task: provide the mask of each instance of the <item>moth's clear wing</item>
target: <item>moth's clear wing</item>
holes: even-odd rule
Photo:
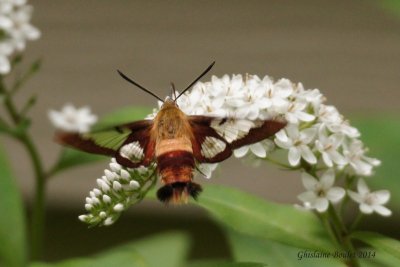
[[[272,136],[286,125],[285,122],[278,120],[252,120],[232,118],[223,118],[204,116],[188,116],[192,129],[195,140],[192,141],[194,151],[194,155],[197,160],[202,163],[213,163],[223,161],[231,155],[233,150],[243,146],[259,142],[267,138]]]
[[[56,133],[56,141],[62,144],[90,153],[107,155],[115,157],[120,164],[126,167],[134,168],[143,165],[147,165],[154,159],[154,146],[150,139],[150,131],[153,124],[151,120],[143,120],[110,128],[82,134],[74,133],[60,132]]]

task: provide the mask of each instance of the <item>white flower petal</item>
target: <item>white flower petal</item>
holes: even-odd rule
[[[351,199],[352,198],[355,202],[360,203],[362,203],[364,200],[363,196],[362,196],[359,194],[350,190],[347,190],[347,192]]]
[[[325,198],[318,198],[314,204],[313,204],[317,211],[321,213],[326,211],[328,209],[329,203],[327,199]]]
[[[373,212],[373,208],[371,206],[364,203],[361,203],[359,207],[362,213],[367,214],[371,214]]]
[[[244,146],[242,147],[241,147],[237,149],[234,150],[233,153],[234,151],[234,155],[237,159],[238,158],[244,157],[247,154],[249,150],[249,146]]]
[[[335,179],[335,174],[333,169],[328,169],[322,176],[320,180],[320,182],[323,188],[326,189],[331,188],[334,183]]]
[[[358,192],[362,195],[364,195],[370,192],[370,191],[364,180],[361,177],[358,181],[357,186]]]
[[[316,157],[315,156],[312,152],[309,147],[305,145],[301,145],[300,147],[301,155],[307,162],[311,164],[315,164],[317,161]]]
[[[261,143],[257,143],[250,145],[250,149],[253,153],[255,155],[258,157],[263,158],[265,158],[267,154],[265,148],[263,147]]]
[[[315,193],[311,191],[308,191],[304,192],[298,195],[298,199],[304,203],[312,203],[316,201],[317,197]]]
[[[330,188],[327,193],[327,197],[331,202],[335,203],[341,200],[345,195],[345,190],[343,188],[337,187],[332,187],[334,188]]]
[[[390,216],[392,214],[391,210],[390,210],[387,208],[381,205],[375,205],[374,207],[373,205],[373,210],[379,214],[383,216]]]
[[[295,166],[299,164],[301,156],[301,151],[296,147],[290,147],[288,155],[288,159],[291,166]]]
[[[304,172],[301,174],[302,182],[304,186],[307,190],[311,191],[315,190],[318,184],[318,180],[316,179],[312,176],[306,172]]]
[[[390,192],[387,190],[379,190],[372,193],[376,198],[376,200],[377,204],[381,205],[387,203],[389,201],[390,197]]]

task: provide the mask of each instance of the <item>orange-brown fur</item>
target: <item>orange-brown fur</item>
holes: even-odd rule
[[[151,131],[151,138],[155,143],[155,154],[158,164],[158,170],[161,176],[162,181],[166,184],[177,182],[190,182],[193,178],[193,170],[194,166],[193,151],[191,140],[194,137],[186,115],[180,110],[172,100],[166,101],[157,115],[154,120],[154,124]]]

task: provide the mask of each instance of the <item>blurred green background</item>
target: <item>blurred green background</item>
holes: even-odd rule
[[[178,88],[183,88],[214,59],[217,63],[211,74],[218,76],[235,73],[267,74],[276,78],[286,77],[295,82],[301,81],[308,88],[318,88],[327,96],[328,101],[360,128],[371,155],[383,159],[383,164],[371,182],[378,188],[391,188],[393,197],[390,205],[395,214],[389,219],[371,215],[362,227],[400,238],[398,227],[400,205],[398,156],[400,125],[399,115],[400,83],[400,12],[392,7],[399,7],[397,1],[373,1],[351,0],[329,1],[308,0],[258,1],[131,1],[72,0],[64,1],[38,0],[29,2],[35,7],[33,22],[42,32],[43,36],[39,41],[30,43],[26,52],[28,59],[43,58],[43,68],[27,86],[26,91],[37,93],[39,101],[32,113],[34,121],[32,131],[44,159],[50,166],[58,154],[59,148],[52,140],[53,130],[47,118],[49,108],[58,109],[68,101],[78,106],[89,105],[95,113],[102,115],[124,106],[137,105],[151,108],[156,105],[154,100],[122,80],[115,72],[119,68],[159,95],[169,94],[169,84],[172,80]],[[82,256],[125,241],[172,229],[188,231],[194,241],[190,254],[194,258],[210,258],[231,257],[222,230],[201,208],[190,206],[166,207],[160,203],[147,201],[130,209],[114,226],[90,229],[76,219],[83,211],[84,198],[106,166],[106,161],[66,172],[49,182],[45,259],[57,260],[72,256]],[[281,171],[271,166],[253,167],[236,159],[230,159],[222,164],[220,169],[210,181],[198,177],[200,184],[214,183],[228,185],[276,202],[295,203],[297,194],[303,191],[298,173]],[[4,140],[26,203],[30,203],[33,191],[33,182],[30,163],[22,147],[11,139]]]

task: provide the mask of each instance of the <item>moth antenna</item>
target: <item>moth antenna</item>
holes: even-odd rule
[[[215,63],[215,61],[211,63],[196,79],[188,86],[177,96],[179,97],[176,97],[175,101],[189,89],[198,81],[205,75],[209,72],[214,65]]]
[[[171,83],[172,93],[172,95],[175,103],[176,97],[176,90],[175,85],[172,81]]]
[[[160,98],[160,97],[153,93],[149,90],[145,88],[128,77],[119,70],[117,70],[117,71],[122,78],[129,82],[133,84],[142,90],[156,98],[162,102],[164,102],[164,100]]]

